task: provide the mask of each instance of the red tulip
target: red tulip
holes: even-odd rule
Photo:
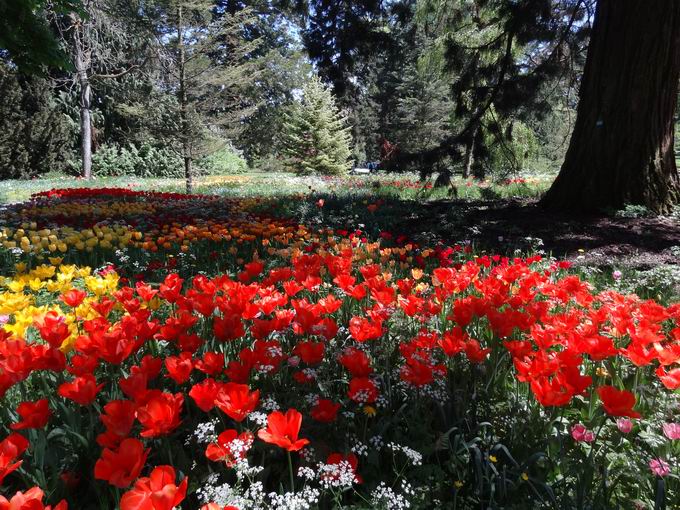
[[[101,458],[96,461],[94,472],[95,478],[101,480],[106,480],[109,484],[119,488],[126,488],[138,477],[145,463],[150,450],[144,448],[142,443],[137,439],[129,438],[122,441],[118,449],[114,451],[107,448],[102,453]]]
[[[168,372],[169,377],[173,379],[178,384],[182,384],[188,380],[194,367],[192,353],[188,352],[183,352],[178,356],[169,356],[163,361]]]
[[[127,400],[113,400],[104,405],[103,410],[99,417],[107,430],[109,432],[123,438],[128,435],[134,423],[135,413],[137,407],[134,402]]]
[[[182,288],[183,280],[176,274],[172,273],[168,274],[164,281],[160,286],[159,289],[161,297],[170,303],[176,302],[179,297]]]
[[[193,399],[198,407],[204,412],[208,412],[215,407],[215,399],[221,387],[221,385],[211,378],[208,378],[201,382],[194,385],[189,392],[189,396]]]
[[[325,345],[321,342],[313,342],[308,341],[299,343],[294,347],[293,353],[300,357],[307,365],[315,365],[321,363],[323,360],[325,349]]]
[[[346,455],[338,453],[333,453],[328,456],[326,463],[328,465],[341,465],[342,463],[346,463],[354,475],[355,479],[355,483],[363,483],[363,479],[356,472],[358,465],[358,458],[353,452]],[[325,476],[328,479],[338,479],[341,473],[337,472],[335,473],[326,473]]]
[[[352,337],[356,340],[361,343],[379,338],[383,334],[382,323],[379,321],[371,321],[362,317],[355,316],[350,319],[349,328]]]
[[[297,438],[300,430],[302,419],[302,414],[294,409],[289,409],[285,415],[279,411],[272,412],[267,418],[267,427],[258,431],[258,437],[268,443],[274,444],[289,451],[298,451],[308,444],[310,440]]]
[[[370,379],[366,377],[356,377],[352,379],[351,378],[348,393],[349,398],[358,403],[374,403],[378,396],[378,391],[374,382]]]
[[[54,507],[50,505],[45,506],[43,502],[44,492],[38,487],[34,487],[25,492],[16,492],[9,500],[0,495],[0,510],[67,510],[68,508],[67,502],[63,500]]]
[[[49,408],[49,404],[47,399],[41,399],[35,402],[23,402],[18,405],[17,412],[21,418],[19,422],[10,426],[11,430],[40,429],[46,426],[52,414]]]
[[[60,296],[61,300],[67,305],[73,308],[75,308],[81,304],[87,295],[87,293],[83,291],[74,288],[65,293]]]
[[[251,393],[248,385],[229,382],[223,385],[216,396],[215,403],[219,409],[233,419],[239,422],[243,421],[257,406],[259,402],[259,389]]]
[[[365,377],[371,374],[373,370],[370,365],[370,359],[364,352],[358,349],[350,347],[346,349],[338,359],[341,364],[355,377]]]
[[[319,399],[316,405],[311,409],[310,414],[314,420],[324,423],[329,423],[335,421],[337,417],[337,413],[341,406],[340,404],[337,404],[328,399]]]
[[[179,486],[175,485],[176,475],[174,468],[166,465],[156,467],[151,473],[149,477],[139,478],[132,489],[125,493],[120,500],[120,510],[171,510],[182,502],[186,495],[188,480],[185,476]]]
[[[49,311],[39,320],[34,323],[42,338],[53,348],[60,348],[64,340],[70,336],[70,332],[64,316],[60,315],[55,311]]]
[[[29,441],[23,436],[17,433],[13,433],[0,442],[0,485],[1,485],[5,477],[17,469],[22,464],[23,460],[15,461],[29,446]]]
[[[667,372],[662,366],[659,366],[655,372],[665,387],[670,390],[675,390],[680,388],[680,367],[671,369]]]
[[[101,384],[97,385],[95,376],[91,374],[86,374],[75,378],[73,381],[61,384],[58,389],[58,394],[63,397],[72,400],[77,403],[84,406],[91,404],[95,399],[99,391],[104,386]]]
[[[198,360],[196,364],[196,368],[201,371],[210,376],[216,375],[222,372],[224,368],[224,354],[213,352],[206,352],[201,360]]]
[[[248,431],[244,432],[239,435],[237,431],[232,428],[221,433],[218,437],[216,443],[209,444],[204,455],[211,461],[224,461],[228,467],[231,467],[239,461],[245,458],[248,450],[253,442],[253,435]]]
[[[140,434],[143,437],[156,437],[168,434],[178,427],[181,423],[180,414],[184,400],[183,393],[174,394],[157,392],[152,395],[146,403],[137,410],[137,418],[144,428]]]
[[[632,392],[625,390],[619,390],[612,386],[600,386],[597,390],[599,396],[607,413],[612,416],[625,416],[633,418],[638,418],[642,415],[632,409],[636,402],[635,396]]]

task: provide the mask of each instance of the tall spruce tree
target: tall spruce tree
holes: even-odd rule
[[[261,61],[258,55],[262,42],[260,38],[247,37],[249,26],[257,20],[250,9],[236,10],[234,14],[227,12],[215,17],[213,1],[209,0],[166,0],[158,17],[159,40],[163,42],[163,59],[168,71],[168,90],[175,91],[177,108],[174,122],[168,126],[167,137],[174,139],[184,162],[187,193],[193,192],[194,161],[223,147],[244,128],[246,121],[257,109],[257,103],[245,92],[261,75]]]
[[[284,127],[284,153],[287,157],[286,166],[296,173],[306,175],[311,174],[334,175],[342,174],[348,171],[351,165],[351,135],[344,116],[338,108],[330,88],[324,85],[318,77],[314,77],[303,86],[301,101],[293,106]]]

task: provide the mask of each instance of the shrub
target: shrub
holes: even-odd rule
[[[68,122],[48,93],[49,89],[41,78],[28,78],[20,76],[3,64],[0,64],[0,129],[0,178],[30,178],[51,171],[63,170],[63,164],[70,150],[71,134]]]
[[[151,146],[146,144],[138,147],[133,144],[122,146],[111,144],[102,145],[93,155],[92,162],[94,176],[126,176],[149,177],[183,177],[183,163],[180,157],[170,149]]]
[[[238,151],[231,147],[227,146],[202,158],[197,162],[197,166],[200,173],[211,175],[234,174],[243,173],[248,170],[248,164]]]

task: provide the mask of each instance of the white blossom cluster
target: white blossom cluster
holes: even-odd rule
[[[255,482],[242,492],[238,486],[233,487],[228,484],[218,484],[218,474],[212,474],[206,480],[206,485],[197,490],[197,495],[203,503],[215,503],[221,507],[229,505],[233,505],[241,510],[307,510],[313,508],[318,502],[321,493],[319,489],[307,487],[296,493],[290,493],[278,494],[274,492],[265,493],[262,482]]]
[[[266,396],[261,402],[260,406],[263,410],[268,411],[276,411],[280,409],[280,406],[272,396]]]
[[[386,446],[394,452],[402,452],[414,466],[418,466],[422,464],[422,454],[415,450],[407,446],[398,444],[393,442],[389,442]]]
[[[265,427],[267,424],[267,414],[262,412],[254,411],[248,414],[248,420],[252,421],[261,427]]]
[[[351,449],[351,452],[357,455],[358,456],[367,456],[369,451],[369,447],[360,441],[357,440],[354,445]]]
[[[127,263],[129,260],[129,255],[128,255],[123,251],[119,249],[115,250],[115,254],[118,259],[121,263]]]
[[[302,370],[302,371],[308,379],[316,379],[317,377],[317,371],[313,368],[307,367]]]
[[[316,477],[316,473],[313,468],[312,468],[308,466],[301,466],[298,468],[297,475],[299,477],[305,479],[309,481],[314,480]]]
[[[349,462],[344,460],[337,464],[329,464],[319,463],[318,466],[317,476],[322,487],[326,489],[335,488],[351,488],[353,484],[359,482],[353,469]]]
[[[315,449],[311,446],[308,445],[298,453],[301,455],[302,460],[308,463],[312,463],[315,459],[316,453]]]
[[[268,494],[268,498],[267,505],[261,508],[276,510],[307,510],[312,508],[318,502],[321,492],[318,488],[305,487],[302,491],[295,493],[286,493],[282,494],[272,493]]]
[[[367,403],[369,400],[370,394],[368,390],[362,390],[355,392],[352,399],[359,403]]]
[[[187,445],[192,435],[196,440],[200,444],[206,444],[213,443],[217,441],[217,435],[215,431],[215,428],[218,422],[217,418],[213,420],[198,424],[193,432],[187,440]]]
[[[257,368],[257,372],[261,374],[267,374],[272,371],[276,368],[272,365],[259,365]]]
[[[197,489],[196,494],[199,500],[206,504],[212,502],[216,503],[221,506],[225,506],[231,504],[240,508],[243,504],[242,498],[235,489],[228,484],[219,484],[219,473],[211,473],[205,480],[205,484]]]
[[[236,473],[238,479],[241,480],[247,477],[248,478],[254,477],[264,470],[264,466],[254,465],[250,465],[246,456],[236,456],[235,462],[232,466]]]
[[[408,496],[413,494],[413,490],[409,484],[405,481],[402,481],[402,494],[397,493],[383,482],[371,493],[371,498],[372,508],[383,508],[387,510],[402,510],[410,508]]]
[[[250,465],[247,456],[247,454],[253,443],[253,439],[246,440],[246,441],[236,438],[226,445],[235,461],[235,462],[232,466],[236,473],[238,479],[240,480],[253,477],[260,473],[264,468],[263,466],[255,465]]]
[[[320,400],[320,396],[317,394],[311,393],[304,395],[304,399],[309,406],[316,406]]]
[[[369,442],[371,446],[375,449],[379,450],[383,448],[384,444],[384,441],[381,435],[376,435],[369,438]]]

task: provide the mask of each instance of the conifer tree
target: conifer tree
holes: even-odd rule
[[[286,166],[291,170],[304,175],[314,174],[335,175],[344,173],[350,169],[351,141],[350,129],[346,125],[346,119],[337,106],[331,90],[322,83],[318,77],[314,77],[303,86],[303,95],[300,101],[293,106],[284,125],[284,153],[287,157]]]

